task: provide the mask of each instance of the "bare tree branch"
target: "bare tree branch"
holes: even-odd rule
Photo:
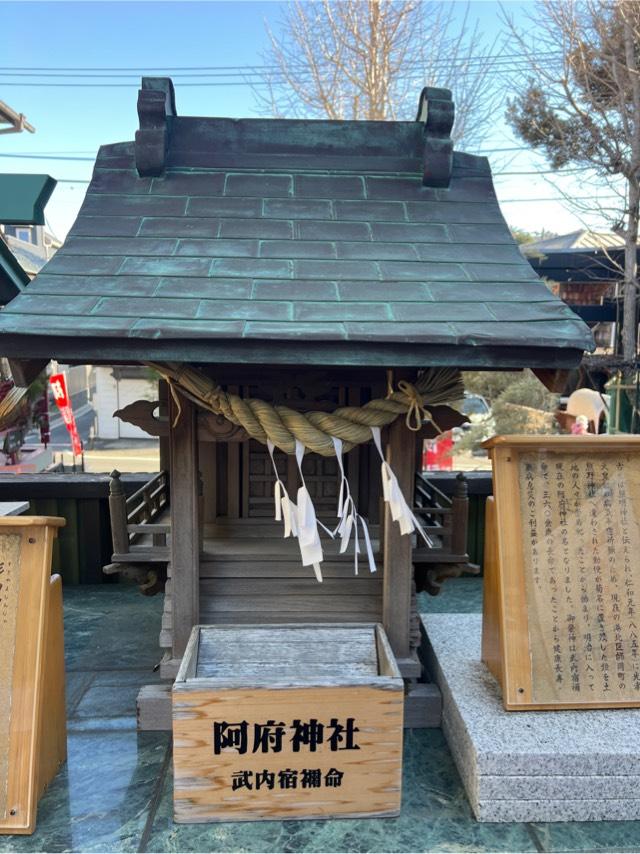
[[[513,17],[503,10],[503,16],[511,35],[526,58],[530,69],[530,78],[523,86],[522,81],[511,80],[516,95],[508,104],[507,118],[518,136],[544,154],[554,170],[572,164],[592,172],[601,182],[625,187],[617,211],[599,205],[595,196],[589,212],[593,215],[594,207],[611,221],[614,229],[625,238],[625,257],[623,273],[624,322],[622,336],[624,361],[629,364],[636,358],[638,333],[637,314],[638,285],[637,250],[640,214],[640,0],[539,0],[534,15],[536,43],[514,23]],[[560,63],[540,63],[537,53],[543,47],[562,46]],[[572,201],[574,211],[580,205]]]
[[[260,112],[278,116],[340,119],[393,120],[414,118],[417,93],[425,85],[451,88],[456,104],[456,122],[452,134],[455,141],[466,146],[478,145],[489,130],[496,113],[501,92],[495,84],[492,66],[501,51],[498,41],[483,47],[478,27],[469,28],[467,9],[460,23],[453,4],[415,0],[291,0],[285,7],[278,36],[267,27],[270,46],[264,64],[275,68],[268,79],[266,91],[253,87]]]

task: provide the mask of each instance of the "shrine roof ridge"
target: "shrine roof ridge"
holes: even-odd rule
[[[375,167],[382,171],[413,171],[419,166],[425,187],[448,187],[451,179],[453,148],[451,136],[455,110],[450,90],[425,86],[420,95],[417,120],[411,122],[287,119],[247,119],[178,117],[173,83],[170,78],[143,77],[137,103],[140,127],[135,136],[135,165],[140,176],[161,176],[167,167],[178,165],[204,168],[217,166],[251,168],[278,168],[284,165],[293,168],[359,168],[365,159],[374,160]]]

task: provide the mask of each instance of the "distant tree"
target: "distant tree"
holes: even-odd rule
[[[516,242],[520,245],[522,245],[534,242],[537,238],[536,234],[520,228],[514,227],[510,227],[510,231],[512,236]]]
[[[381,120],[413,118],[417,105],[417,95],[424,84],[452,89],[456,106],[453,140],[469,145],[480,141],[495,117],[495,85],[490,54],[495,51],[496,43],[482,48],[477,24],[471,28],[468,22],[468,7],[460,22],[457,4],[408,0],[319,0],[311,2],[292,1],[285,4],[278,34],[268,29],[270,47],[265,56],[266,63],[275,68],[269,78],[267,95],[256,93],[265,112],[278,116],[307,116],[312,118]]]
[[[636,256],[640,215],[640,2],[635,0],[539,0],[534,15],[534,26],[522,33],[508,13],[504,17],[530,66],[530,78],[523,84],[513,81],[518,93],[508,103],[507,118],[517,135],[535,149],[543,152],[554,171],[570,165],[592,169],[600,180],[624,189],[620,206],[611,213],[612,227],[624,236],[625,248],[623,279],[624,318],[622,337],[623,358],[629,371],[635,364],[637,349],[637,299],[638,277]]]
[[[515,241],[520,245],[524,245],[541,240],[557,236],[557,233],[544,229],[532,232],[515,226],[510,226],[510,232]]]
[[[471,425],[463,432],[462,437],[456,444],[457,451],[473,450],[491,434],[504,435],[526,433],[545,434],[558,432],[558,427],[553,414],[558,405],[559,396],[548,391],[529,369],[519,372],[491,372],[487,371],[465,372],[463,376],[466,390],[484,396],[491,407],[491,416]]]
[[[520,378],[520,372],[514,371],[510,372],[500,371],[469,371],[463,373],[463,379],[466,392],[478,394],[484,397],[490,405],[510,386]]]

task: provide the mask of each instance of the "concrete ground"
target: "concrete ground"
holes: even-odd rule
[[[157,440],[114,440],[112,441],[97,441],[92,449],[85,451],[85,470],[89,472],[108,472],[116,468],[122,472],[151,472],[159,470],[159,452]],[[491,464],[487,456],[474,456],[468,453],[453,456],[452,467],[454,471],[491,471]],[[53,450],[57,461],[61,459],[70,470],[73,461],[70,451]]]
[[[96,441],[94,447],[84,452],[85,464],[85,471],[96,473],[112,472],[113,468],[123,472],[157,472],[159,468],[159,449],[157,440],[146,440],[126,440]],[[70,451],[55,451],[56,462],[62,459],[66,468],[70,471],[73,464],[73,458]],[[76,457],[76,465],[80,466],[80,460]]]
[[[107,584],[65,589],[65,628],[69,758],[39,803],[37,829],[32,837],[0,836],[0,851],[99,852],[306,852],[637,851],[640,845],[640,822],[545,824],[479,824],[474,820],[453,761],[440,730],[405,730],[405,746],[402,813],[398,818],[260,822],[177,825],[172,820],[171,743],[169,733],[136,733],[135,700],[140,685],[158,680],[154,669],[159,657],[157,642],[162,604],[161,597],[143,598],[133,586]],[[450,581],[439,598],[419,596],[422,611],[476,611],[481,605],[481,582],[475,578]]]
[[[453,455],[452,466],[454,471],[491,471],[491,462],[487,454],[475,456],[469,452],[462,452],[463,453]]]

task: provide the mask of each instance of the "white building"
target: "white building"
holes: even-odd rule
[[[157,382],[150,370],[139,366],[102,366],[94,368],[95,388],[93,403],[96,413],[96,437],[102,439],[150,439],[149,435],[137,427],[112,416],[114,412],[140,399],[157,400]]]
[[[15,225],[5,224],[0,226],[0,230],[7,245],[29,277],[33,278],[62,245],[60,241],[46,230],[44,226],[36,225]]]

